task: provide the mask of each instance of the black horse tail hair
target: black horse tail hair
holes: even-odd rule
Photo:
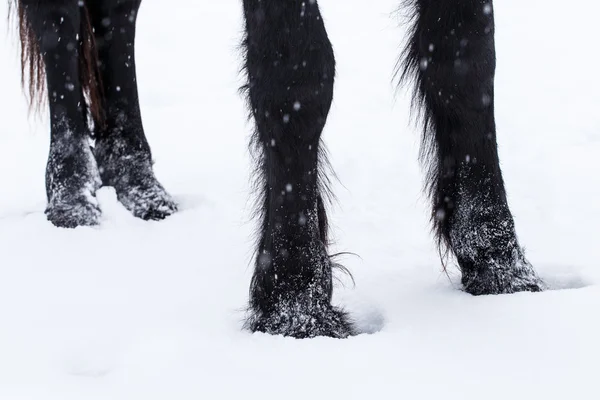
[[[17,20],[19,40],[21,49],[21,82],[28,98],[30,111],[38,112],[46,99],[45,66],[40,46],[40,39],[34,28],[30,17],[35,10],[28,9],[32,7],[38,7],[39,2],[34,5],[26,5],[17,0],[9,0],[9,19],[16,15]],[[79,80],[86,102],[84,106],[86,116],[92,119],[97,126],[105,126],[104,96],[99,69],[98,54],[93,31],[87,7],[85,4],[79,8],[81,9],[79,44]]]

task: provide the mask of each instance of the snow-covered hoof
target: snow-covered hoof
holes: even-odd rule
[[[514,221],[505,200],[501,198],[488,186],[482,185],[477,193],[469,193],[463,188],[459,191],[460,195],[456,201],[455,208],[449,223],[450,228],[449,243],[457,259],[461,271],[464,291],[473,295],[507,294],[527,291],[536,292],[544,290],[545,286],[525,257],[524,251],[519,245],[515,230]],[[469,166],[460,175],[464,183],[467,179],[466,174],[473,167]],[[486,178],[483,182],[487,184],[493,178]]]
[[[68,131],[63,138],[51,144],[50,153],[46,171],[46,184],[48,203],[45,213],[49,221],[58,227],[73,228],[80,226],[91,226],[99,224],[101,211],[95,194],[101,183],[97,165],[86,137],[78,138]]]
[[[538,277],[530,263],[522,257],[516,263],[510,266],[501,266],[492,261],[487,262],[484,266],[474,270],[473,272],[463,274],[462,281],[464,291],[473,295],[485,295],[510,294],[520,292],[540,292],[546,289],[545,285],[542,280]]]
[[[153,178],[148,178],[141,184],[129,187],[122,187],[117,190],[117,198],[134,216],[146,220],[161,220],[171,215],[177,211],[177,205],[171,197],[164,189],[157,180]]]
[[[95,153],[98,164],[103,185],[114,187],[119,201],[136,217],[146,220],[161,220],[176,212],[178,208],[176,203],[155,177],[152,167],[151,156],[149,150],[142,150],[137,146],[119,138],[110,138],[99,142],[96,146]]]
[[[275,335],[281,335],[301,339],[322,336],[342,339],[356,334],[355,330],[347,314],[344,312],[330,305],[308,309],[304,306],[299,304],[286,304],[278,307],[274,310],[270,312],[256,312],[252,311],[246,321],[245,328],[253,332],[260,332]]]
[[[75,228],[81,226],[94,226],[99,224],[101,215],[101,211],[97,203],[85,197],[70,199],[66,201],[57,200],[47,206],[45,213],[49,221],[55,226],[63,228]]]

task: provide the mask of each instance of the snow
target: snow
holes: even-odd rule
[[[331,211],[335,250],[358,253],[343,259],[357,285],[342,277],[334,301],[345,306],[366,334],[346,340],[322,338],[302,341],[241,331],[241,325],[251,273],[254,228],[247,144],[251,130],[238,88],[241,84],[239,48],[242,27],[240,2],[181,0],[171,14],[160,1],[144,1],[138,21],[137,59],[144,124],[154,153],[156,175],[181,204],[179,213],[162,222],[146,222],[136,219],[117,202],[113,189],[103,188],[97,195],[104,213],[100,227],[61,231],[45,221],[44,171],[48,148],[47,117],[29,117],[20,88],[15,34],[0,17],[0,76],[2,120],[0,142],[0,399],[125,399],[394,399],[599,398],[600,384],[597,375],[600,352],[600,264],[598,260],[600,119],[600,54],[593,49],[600,6],[588,0],[571,0],[566,7],[539,0],[506,0],[496,3],[498,65],[496,103],[500,150],[509,197],[521,242],[537,271],[555,291],[474,298],[460,291],[456,271],[450,268],[450,280],[442,270],[430,233],[417,155],[419,136],[410,119],[406,90],[396,91],[392,82],[393,68],[404,36],[394,0],[370,0],[368,8],[359,0],[320,0],[320,4],[339,60],[336,94],[325,137],[339,181],[334,188],[339,200]],[[6,15],[6,4],[0,4],[0,15]]]

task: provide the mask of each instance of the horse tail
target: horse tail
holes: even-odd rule
[[[38,112],[46,99],[46,69],[40,45],[40,33],[36,31],[31,17],[37,11],[30,8],[39,6],[39,1],[33,5],[26,5],[18,0],[9,0],[9,18],[16,13],[19,39],[21,50],[20,60],[21,64],[21,80],[22,86],[28,98],[30,112]],[[84,6],[78,6],[80,14],[80,27],[78,41],[79,69],[79,81],[85,100],[84,105],[84,114],[88,119],[92,119],[97,126],[103,126],[105,121],[104,100],[104,93],[99,68],[99,61],[95,38],[87,6],[84,2]]]
[[[80,7],[82,14],[80,21],[80,29],[81,35],[79,44],[80,48],[80,83],[84,92],[87,97],[87,102],[89,110],[89,114],[97,126],[104,127],[106,116],[104,106],[105,101],[103,87],[100,74],[99,65],[100,65],[94,33],[89,13],[87,6]]]

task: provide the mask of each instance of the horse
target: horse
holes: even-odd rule
[[[345,310],[332,305],[333,271],[342,267],[329,252],[327,206],[331,194],[322,136],[333,99],[336,61],[317,0],[242,0],[245,27],[242,43],[245,84],[242,88],[254,126],[251,144],[255,167],[259,232],[244,328],[251,331],[300,338],[322,336],[345,338],[359,333]],[[442,257],[454,256],[462,276],[463,291],[475,295],[506,294],[524,291],[537,292],[546,289],[518,242],[498,158],[494,109],[494,77],[496,69],[493,0],[405,0],[409,35],[396,67],[399,83],[412,87],[412,105],[419,118],[422,135],[420,159],[426,170],[426,189],[430,199],[432,231]],[[68,228],[99,224],[100,209],[94,194],[101,185],[114,187],[119,201],[138,218],[160,220],[176,212],[178,206],[153,174],[151,150],[144,133],[140,111],[135,68],[135,27],[141,0],[13,0],[19,19],[22,70],[32,106],[39,105],[46,96],[49,105],[51,145],[46,173],[47,219],[56,226]]]

